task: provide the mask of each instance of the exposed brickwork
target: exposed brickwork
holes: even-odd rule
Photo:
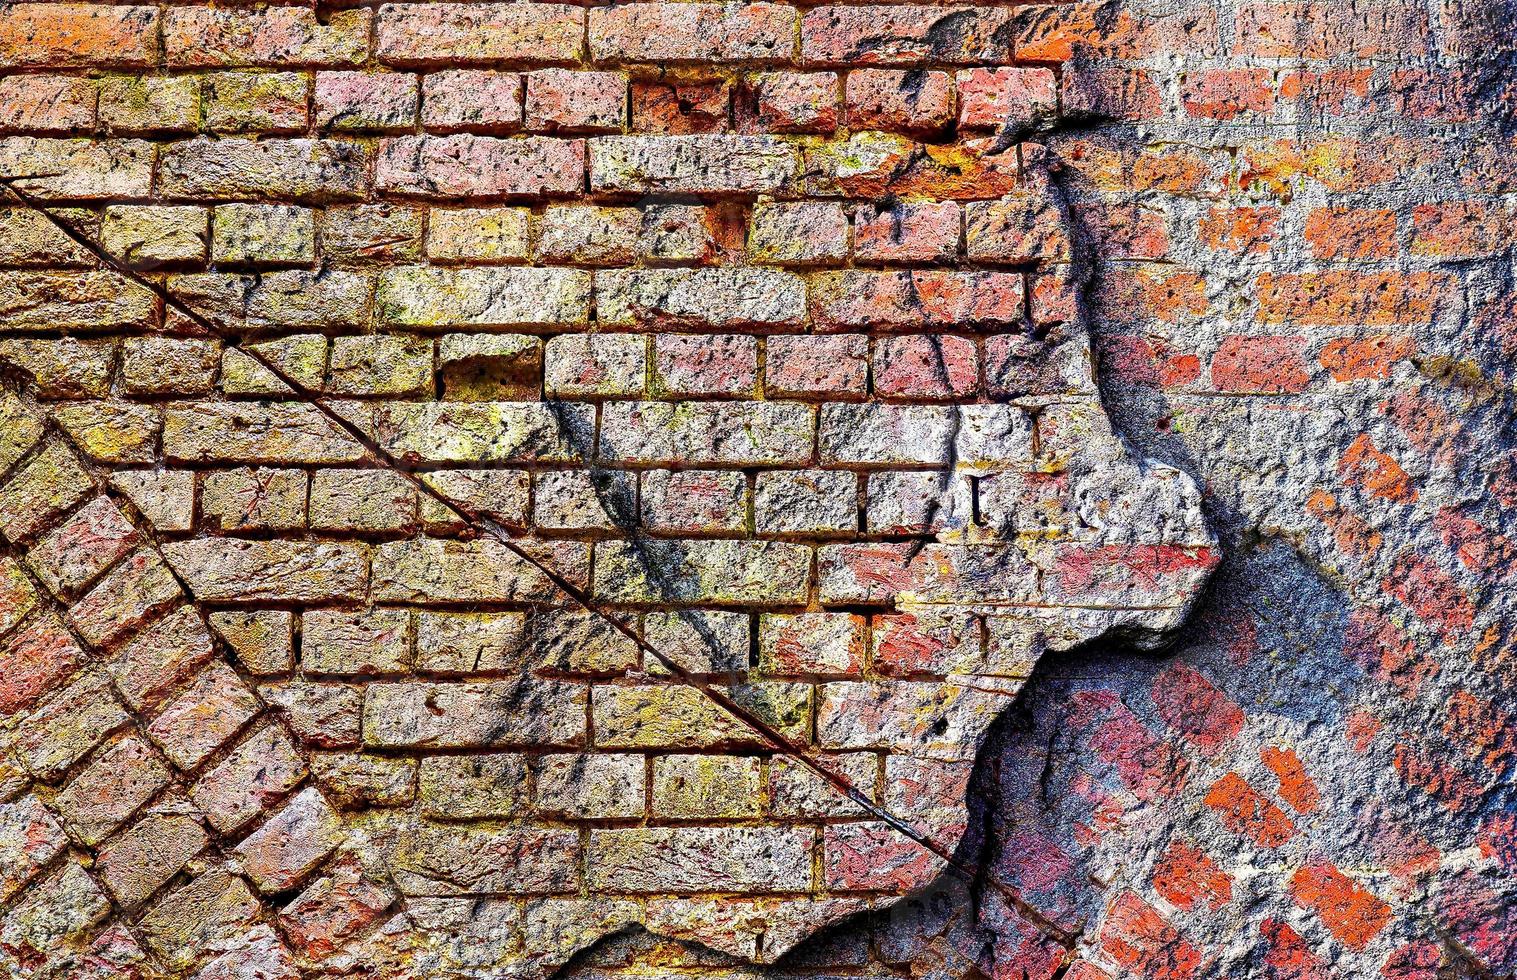
[[[60,977],[543,976],[586,949],[590,973],[772,962],[832,922],[876,910],[779,967],[812,975],[894,968],[964,977],[1314,975],[1433,976],[1443,961],[1511,968],[1511,821],[1488,802],[1508,766],[1495,677],[1436,698],[1470,662],[1505,661],[1497,598],[1510,540],[1496,504],[1509,481],[1468,461],[1477,440],[1498,442],[1509,286],[1510,174],[1485,126],[1509,91],[1510,65],[1471,45],[1509,21],[1460,4],[897,4],[431,2],[245,5],[173,2],[0,4],[0,505],[0,713],[0,954],[13,974]],[[1300,639],[1248,602],[1256,580],[1301,581],[1257,548],[1260,536],[1284,539],[1342,584],[1340,627]],[[1067,682],[1055,661],[1096,640],[1158,646],[1183,622],[1224,551],[1241,556],[1180,657]],[[1441,818],[1383,816],[1360,801],[1372,779],[1323,773],[1383,748],[1385,777],[1432,800]],[[990,807],[968,788],[982,742],[1042,661],[1045,676],[991,752]],[[1332,820],[1365,809],[1386,831],[1362,854]],[[1326,587],[1312,578],[1283,616],[1310,618]],[[1453,706],[1432,726],[1386,697]],[[1206,476],[1223,548],[1187,469]],[[1472,322],[1495,354],[1447,340]],[[1463,865],[1422,895],[1427,873],[1458,855]],[[635,925],[663,939],[597,942]],[[1446,670],[1433,645],[1470,651]],[[1317,662],[1335,648],[1353,678]]]

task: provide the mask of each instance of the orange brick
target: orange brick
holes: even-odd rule
[[[1221,870],[1207,853],[1183,841],[1177,841],[1171,844],[1155,871],[1153,881],[1155,889],[1169,902],[1179,908],[1189,910],[1201,902],[1214,911],[1232,900],[1232,878]]]
[[[1410,358],[1415,351],[1415,340],[1405,336],[1380,334],[1361,337],[1342,338],[1327,342],[1319,356],[1319,361],[1335,380],[1342,382],[1388,378],[1395,363]]]
[[[1273,241],[1275,228],[1281,216],[1277,208],[1237,208],[1215,207],[1199,223],[1197,231],[1201,243],[1211,248],[1230,252],[1258,254],[1268,251]]]
[[[1140,58],[1165,50],[1185,50],[1199,54],[1218,50],[1219,40],[1215,12],[1205,9],[1193,9],[1180,16],[1159,18],[1140,18],[1128,11],[1098,2],[1079,2],[1054,5],[1031,5],[1018,8],[1015,20],[1014,51],[1018,61],[1068,61],[1078,53],[1099,58],[1127,60]]]
[[[59,67],[146,66],[157,62],[158,11],[152,6],[109,6],[79,3],[11,3],[0,6],[0,68],[40,66]]]
[[[1299,757],[1292,748],[1266,747],[1260,750],[1261,761],[1274,773],[1279,781],[1278,795],[1299,813],[1310,813],[1316,810],[1319,802],[1319,792],[1315,783],[1307,773]]]
[[[1394,212],[1384,209],[1318,208],[1308,214],[1304,229],[1304,236],[1316,258],[1326,261],[1393,258],[1397,252],[1397,220]]]
[[[1448,276],[1427,272],[1405,273],[1394,272],[1366,273],[1332,271],[1294,274],[1263,274],[1257,280],[1260,322],[1273,324],[1286,323],[1325,326],[1415,324],[1428,322],[1453,284]]]
[[[1368,68],[1319,71],[1297,71],[1286,74],[1280,83],[1279,98],[1295,104],[1297,108],[1316,113],[1334,115],[1345,115],[1362,106],[1369,93],[1369,84],[1374,72]]]
[[[1413,227],[1410,249],[1413,255],[1450,258],[1471,258],[1493,254],[1510,248],[1513,217],[1510,209],[1499,204],[1476,201],[1418,205],[1413,212]]]

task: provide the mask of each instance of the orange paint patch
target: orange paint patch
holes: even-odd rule
[[[1340,458],[1338,472],[1345,483],[1352,486],[1360,486],[1373,495],[1396,503],[1409,504],[1417,500],[1418,494],[1409,475],[1393,457],[1377,449],[1366,432],[1358,436]]]
[[[1383,536],[1359,516],[1341,508],[1336,498],[1321,489],[1313,491],[1307,501],[1306,508],[1309,513],[1318,518],[1333,535],[1336,548],[1346,556],[1356,558],[1369,558],[1378,552],[1383,542]]]
[[[1223,825],[1232,832],[1248,838],[1263,847],[1278,847],[1295,835],[1295,827],[1289,817],[1277,806],[1257,791],[1237,773],[1229,773],[1213,784],[1204,799],[1205,804],[1216,810]]]
[[[1304,766],[1294,750],[1289,748],[1266,747],[1260,750],[1261,760],[1276,776],[1279,781],[1278,795],[1299,813],[1306,814],[1316,810],[1320,799],[1319,791],[1315,783],[1306,772]]]
[[[1190,910],[1200,903],[1214,910],[1230,902],[1232,897],[1232,880],[1204,851],[1183,842],[1174,842],[1160,861],[1153,878],[1154,888],[1169,902],[1179,908]]]
[[[1290,883],[1291,891],[1298,904],[1316,912],[1326,927],[1338,940],[1354,950],[1363,950],[1390,920],[1390,907],[1372,893],[1360,887],[1331,864],[1318,864],[1301,868],[1292,877]]]

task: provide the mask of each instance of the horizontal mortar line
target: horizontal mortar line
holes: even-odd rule
[[[116,272],[157,296],[165,303],[257,363],[385,465],[475,529],[484,532],[533,567],[578,604],[604,620],[667,669],[679,681],[695,689],[744,724],[781,753],[816,774],[853,803],[943,861],[945,866],[973,884],[982,869],[959,859],[951,848],[871,800],[845,776],[821,764],[754,713],[723,691],[705,683],[595,601],[590,593],[518,544],[506,526],[437,490],[342,414],[326,404],[322,394],[309,388],[256,349],[244,345],[242,335],[217,323],[173,295],[165,286],[147,279],[60,216],[14,185],[23,178],[0,177],[0,185],[22,205],[44,216],[51,224]],[[1079,935],[1056,924],[1019,895],[1014,889],[990,875],[985,882],[996,889],[1039,931],[1068,950]]]

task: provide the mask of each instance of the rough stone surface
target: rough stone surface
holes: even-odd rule
[[[335,3],[0,3],[0,881],[0,974],[39,980],[440,980],[891,976],[1007,980],[1510,976],[1517,971],[1511,626],[1506,619],[1517,483],[1511,433],[1517,66],[1507,0],[1035,2],[952,4],[349,2]]]

